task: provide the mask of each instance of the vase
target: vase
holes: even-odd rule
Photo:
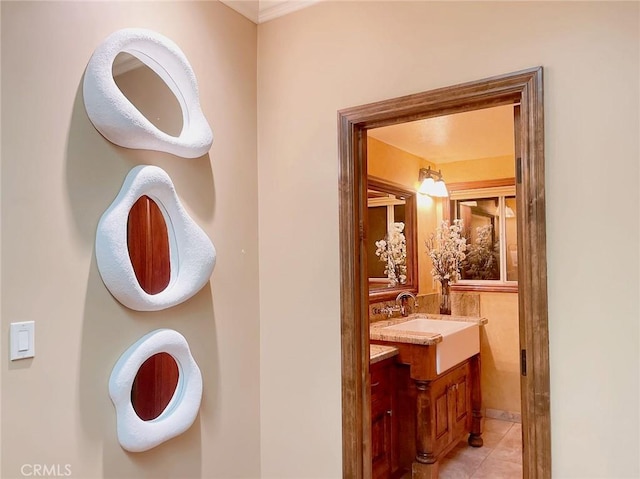
[[[440,311],[440,314],[450,315],[451,313],[450,285],[448,280],[442,280],[441,283]]]

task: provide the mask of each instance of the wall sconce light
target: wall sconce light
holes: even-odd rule
[[[427,168],[421,168],[419,171],[419,178],[420,186],[418,190],[419,193],[428,195],[434,197],[448,197],[449,195],[440,170],[437,172],[429,167]]]

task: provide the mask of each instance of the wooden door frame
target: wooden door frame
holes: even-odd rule
[[[519,316],[521,356],[527,374],[521,374],[521,396],[524,446],[523,455],[523,473],[525,479],[545,479],[551,477],[550,406],[546,241],[544,163],[543,72],[542,66],[531,69],[338,111],[340,172],[339,177],[339,192],[341,284],[342,393],[343,478],[367,479],[371,475],[368,292],[364,243],[364,218],[367,202],[366,133],[368,129],[432,117],[509,104],[519,104],[521,121],[515,125],[516,142],[520,145],[516,152],[519,283]]]

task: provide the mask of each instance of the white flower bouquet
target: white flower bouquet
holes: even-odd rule
[[[449,221],[444,220],[431,237],[426,243],[428,253],[432,262],[433,266],[431,273],[433,278],[441,282],[455,283],[461,278],[460,271],[461,264],[466,258],[465,252],[467,249],[466,238],[461,235],[462,229],[462,220],[455,220],[450,226]]]
[[[406,247],[406,239],[403,232],[405,224],[401,222],[396,222],[384,239],[375,242],[377,249],[375,253],[379,258],[381,262],[385,262],[385,273],[389,281],[389,287],[393,287],[399,284],[405,284],[407,280],[407,273],[406,258],[407,254]]]

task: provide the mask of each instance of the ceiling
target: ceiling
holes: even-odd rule
[[[497,107],[438,117],[369,130],[368,135],[383,142],[438,164],[457,161],[487,158],[511,155],[515,154],[513,120],[513,105]]]
[[[312,5],[322,0],[222,0],[220,1],[252,21],[257,24],[265,22]]]

